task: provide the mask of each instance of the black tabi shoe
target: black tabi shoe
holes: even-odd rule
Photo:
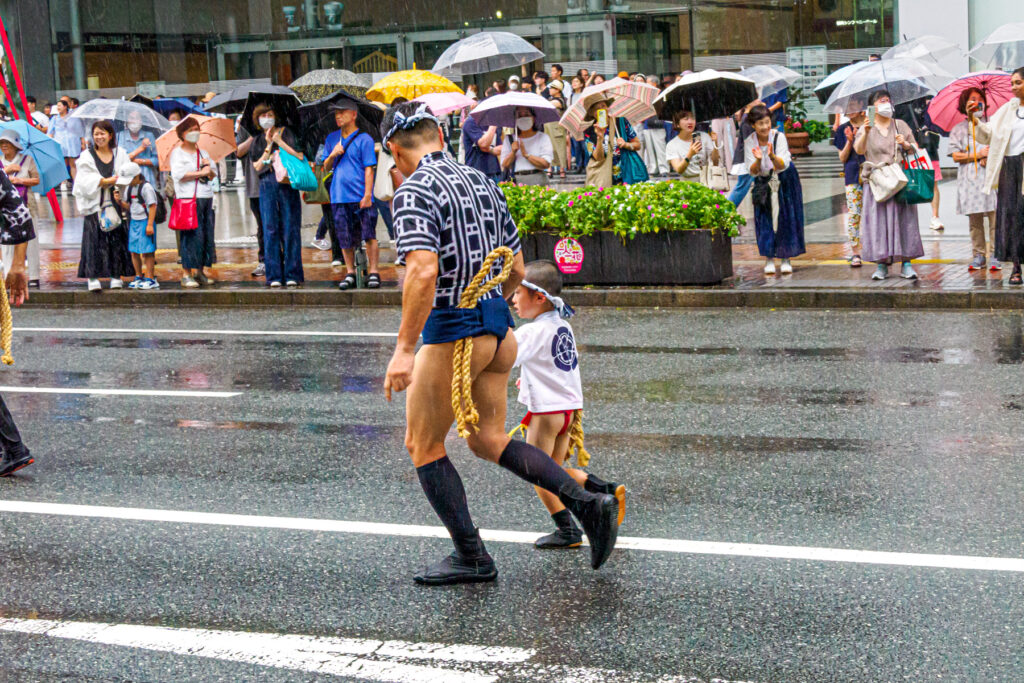
[[[601,567],[611,554],[617,538],[618,526],[618,502],[614,496],[605,494],[596,494],[587,492],[573,482],[565,484],[557,495],[562,503],[573,512],[582,526],[591,546],[591,567],[596,570]]]
[[[6,477],[10,476],[19,470],[34,463],[34,460],[26,450],[22,455],[14,456],[9,458],[5,455],[0,462],[0,477]]]
[[[536,540],[534,544],[537,549],[564,549],[577,548],[582,545],[582,531],[575,528],[560,528],[554,532]]]
[[[463,583],[474,583],[491,582],[496,580],[498,573],[493,560],[486,551],[477,532],[472,538],[455,540],[456,551],[440,561],[423,569],[414,576],[415,582],[424,585],[447,585]]]
[[[623,522],[625,514],[625,496],[626,490],[625,486],[616,482],[604,482],[593,475],[589,475],[584,486],[585,490],[594,493],[602,493],[615,496],[619,504],[618,519],[618,523],[620,527]]]

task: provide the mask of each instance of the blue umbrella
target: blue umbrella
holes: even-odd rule
[[[167,117],[173,110],[184,110],[187,114],[194,113],[206,116],[210,115],[202,107],[195,104],[186,98],[158,98],[152,100],[152,108],[163,116]]]
[[[34,192],[44,195],[69,178],[65,163],[63,151],[59,143],[23,120],[0,122],[0,130],[12,130],[16,132],[25,151],[34,161],[38,170],[40,183],[31,188]]]

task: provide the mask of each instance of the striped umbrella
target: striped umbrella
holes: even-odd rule
[[[396,72],[387,76],[376,83],[365,93],[368,100],[389,104],[397,97],[404,97],[411,100],[428,93],[449,92],[463,93],[462,89],[446,78],[430,71],[412,69]]]
[[[631,124],[635,125],[656,115],[653,103],[659,93],[658,89],[645,83],[630,81],[618,77],[607,81],[585,88],[578,99],[561,118],[560,123],[576,140],[583,140],[584,133],[591,123],[584,121],[588,110],[595,102],[607,101],[611,103],[608,110],[609,116],[626,118]]]

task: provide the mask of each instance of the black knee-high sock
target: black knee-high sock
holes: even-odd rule
[[[472,521],[462,480],[450,459],[446,456],[438,460],[415,469],[424,492],[433,509],[449,532],[458,551],[465,555],[471,555],[478,541],[478,533]],[[479,550],[484,550],[481,543]]]
[[[21,437],[14,420],[2,397],[0,397],[0,444],[2,444],[3,451],[13,457],[19,456],[27,450],[22,442]]]
[[[550,456],[532,445],[512,439],[499,458],[498,464],[530,483],[557,495],[566,506],[578,517],[591,494],[585,492]],[[567,498],[567,493],[572,495]]]

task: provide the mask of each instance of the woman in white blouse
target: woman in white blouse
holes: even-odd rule
[[[175,202],[194,199],[198,224],[195,230],[180,230],[180,254],[182,261],[183,274],[181,285],[186,288],[212,285],[215,281],[203,271],[216,262],[214,237],[215,217],[211,180],[217,175],[207,153],[197,147],[200,135],[199,123],[193,118],[186,118],[175,127],[180,142],[172,151],[170,157],[171,176],[174,184]]]
[[[792,274],[790,259],[805,252],[803,205],[802,190],[798,173],[793,165],[785,136],[773,129],[770,111],[763,105],[756,105],[748,112],[747,121],[755,130],[744,140],[744,165],[754,179],[753,196],[756,235],[759,252],[766,260],[764,272],[771,275],[776,272],[774,259],[781,259],[780,273]]]
[[[516,110],[516,126],[517,132],[515,141],[510,140],[511,136],[506,136],[502,148],[501,164],[503,171],[512,168],[516,183],[520,185],[548,185],[548,179],[546,173],[553,159],[553,147],[549,136],[540,130],[533,109],[519,106]]]

